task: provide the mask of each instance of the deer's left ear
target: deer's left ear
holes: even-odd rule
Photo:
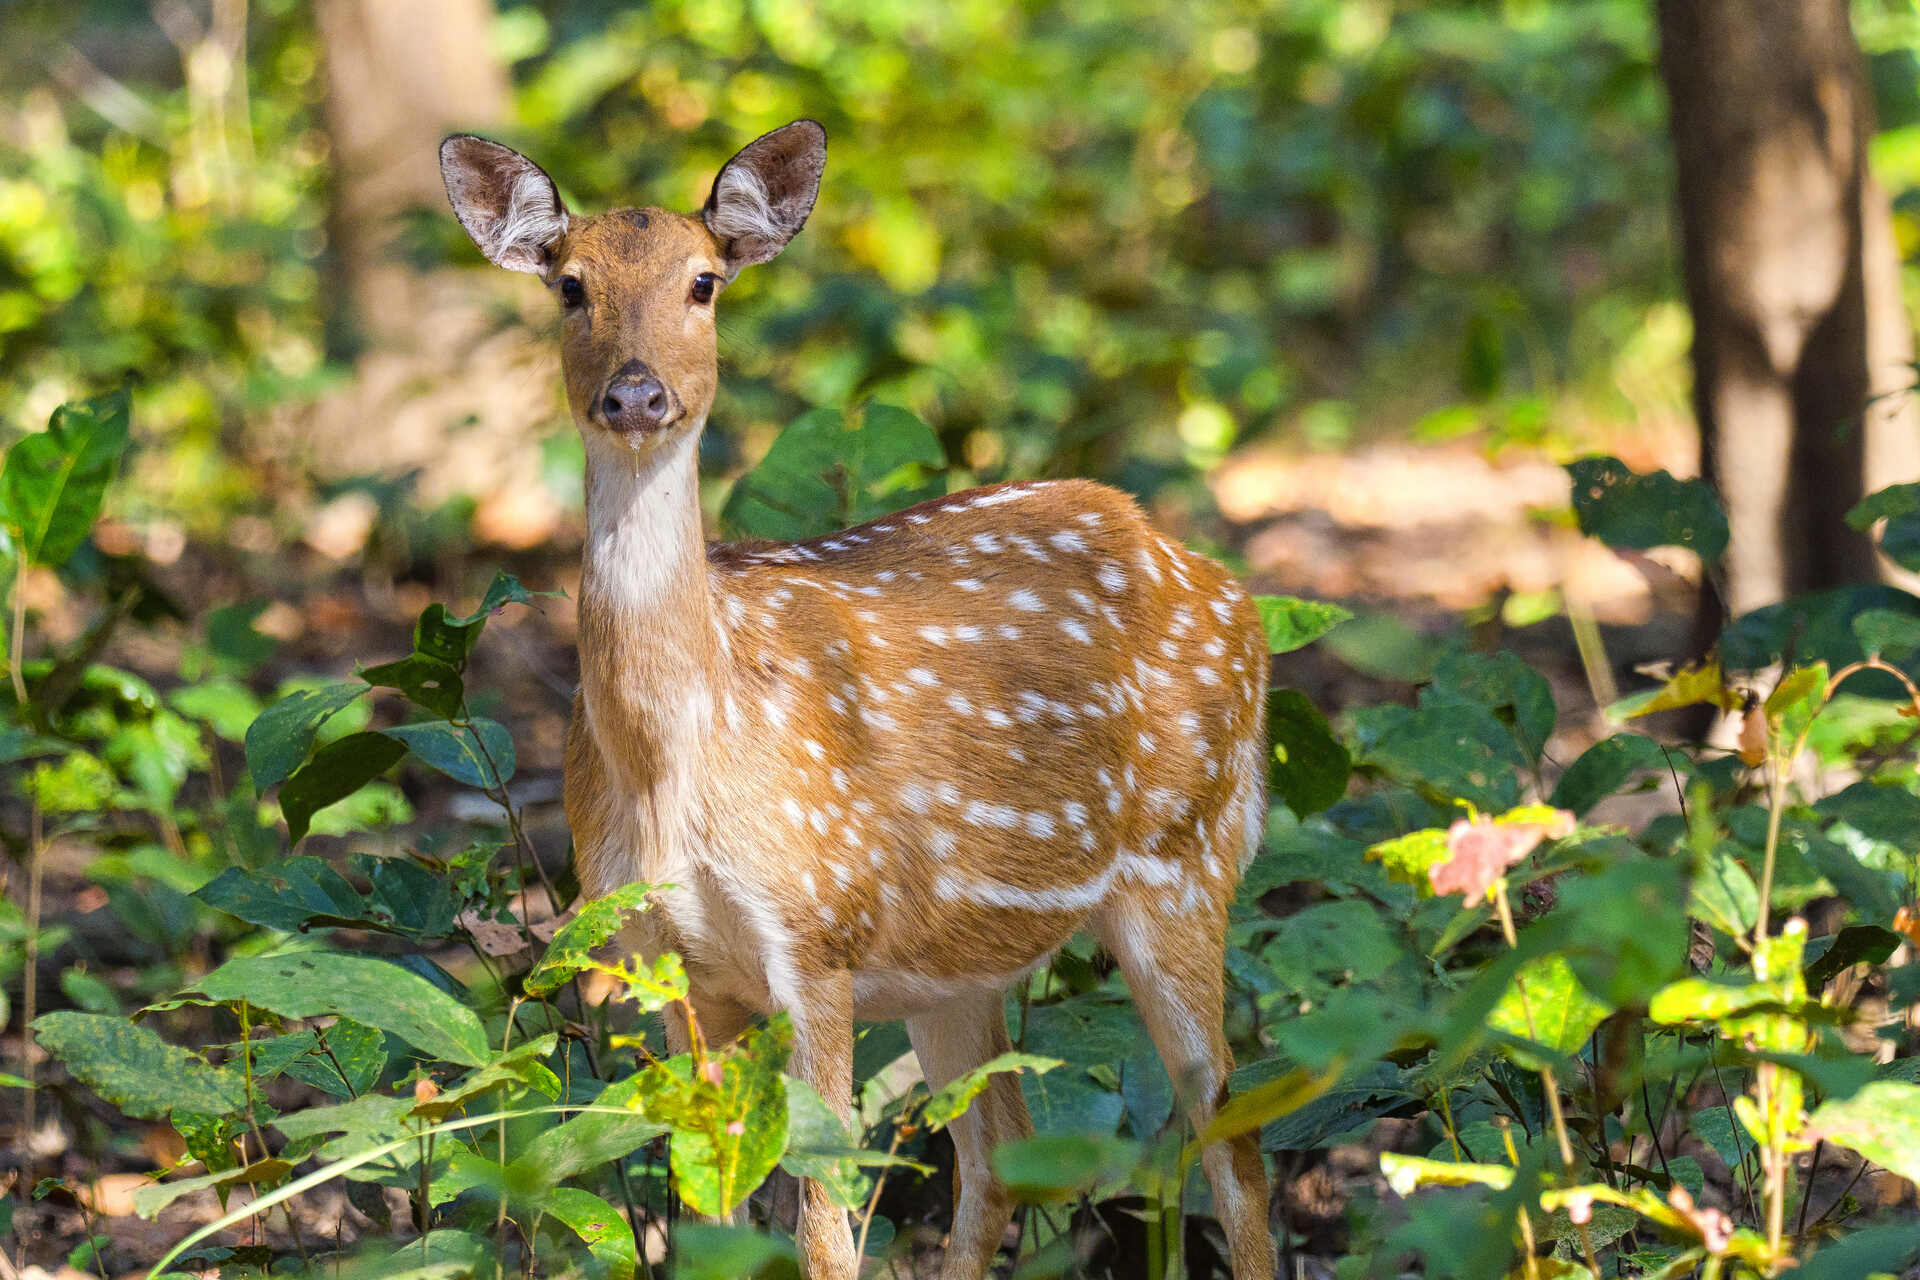
[[[726,254],[729,273],[773,258],[801,230],[815,203],[825,164],[826,132],[818,122],[803,118],[766,134],[744,147],[721,169],[701,215],[709,229],[720,241]]]
[[[552,179],[537,165],[509,147],[478,136],[459,134],[445,138],[440,150],[441,169],[449,199],[463,228],[488,260],[506,269],[539,274],[546,270],[549,249],[566,235],[570,218]]]

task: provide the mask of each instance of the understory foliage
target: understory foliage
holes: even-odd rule
[[[1903,666],[1920,654],[1920,599],[1884,586],[1825,593],[1733,620],[1715,655],[1608,709],[1619,729],[1568,761],[1547,758],[1557,712],[1546,678],[1513,655],[1439,641],[1396,649],[1418,694],[1328,717],[1299,691],[1276,688],[1268,710],[1274,812],[1230,916],[1229,1029],[1241,1067],[1210,1130],[1188,1131],[1122,982],[1082,938],[1008,997],[1017,1051],[932,1095],[884,1070],[908,1049],[899,1026],[864,1027],[856,1049],[857,1119],[851,1130],[785,1069],[791,1029],[777,1016],[737,1041],[668,1058],[657,1020],[687,993],[677,958],[610,957],[606,944],[650,898],[635,884],[565,914],[575,889],[534,858],[517,810],[513,727],[477,712],[468,663],[495,612],[540,603],[511,575],[497,575],[470,611],[429,604],[405,654],[375,654],[351,677],[258,685],[265,644],[245,608],[210,613],[173,689],[101,662],[109,637],[159,615],[166,599],[88,538],[129,436],[125,392],[71,404],[8,453],[0,478],[9,656],[0,744],[22,823],[5,835],[26,893],[0,902],[0,1023],[23,1022],[58,1067],[0,1079],[29,1131],[53,1113],[96,1142],[107,1107],[175,1129],[187,1155],[137,1195],[141,1214],[210,1188],[231,1211],[156,1258],[98,1258],[104,1235],[77,1249],[74,1264],[252,1274],[651,1274],[663,1247],[677,1276],[794,1275],[793,1245],[759,1200],[754,1227],[703,1226],[671,1208],[724,1219],[777,1169],[817,1180],[850,1212],[878,1269],[911,1246],[885,1195],[930,1174],[935,1140],[997,1072],[1017,1072],[1039,1132],[993,1155],[1023,1205],[1019,1276],[1109,1275],[1124,1222],[1141,1228],[1125,1274],[1217,1274],[1197,1156],[1202,1143],[1257,1127],[1277,1173],[1298,1176],[1336,1147],[1374,1140],[1381,1191],[1349,1209],[1338,1275],[1472,1276],[1859,1276],[1900,1272],[1915,1261],[1914,1225],[1853,1195],[1868,1170],[1920,1179],[1920,1063],[1908,1012],[1920,990],[1915,905],[1920,697]],[[905,410],[871,405],[800,418],[734,492],[727,519],[748,534],[805,537],[945,489],[944,450]],[[1584,531],[1621,549],[1684,545],[1711,567],[1727,540],[1719,506],[1702,486],[1592,458],[1570,466],[1572,508]],[[39,918],[42,862],[57,841],[92,849],[86,874],[152,958],[131,988],[103,982],[70,936]],[[96,603],[89,630],[29,662],[22,575],[49,568]],[[1379,637],[1332,605],[1263,597],[1260,610],[1276,654],[1326,637],[1349,653]],[[290,1200],[336,1182],[369,1229],[343,1271],[332,1241],[300,1239]],[[1897,561],[1920,570],[1920,485],[1876,493],[1853,516]],[[432,771],[483,798],[465,819],[391,838],[409,812],[394,777]],[[1726,748],[1677,744],[1641,730],[1650,715],[1706,704],[1738,726]],[[1608,816],[1645,791],[1666,798],[1636,830]],[[274,1246],[225,1230],[252,1219],[285,1233]]]

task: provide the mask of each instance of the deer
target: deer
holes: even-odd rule
[[[576,216],[545,171],[508,146],[466,133],[446,138],[439,156],[456,218],[490,263],[537,276],[557,296],[565,401],[584,442],[586,518],[577,638],[581,676],[565,751],[563,800],[585,896],[639,881],[668,887],[621,941],[646,954],[677,951],[688,976],[688,1010],[667,1017],[669,1051],[727,1042],[757,1018],[784,1012],[794,1032],[790,1070],[851,1122],[854,1022],[901,1020],[930,1089],[1010,1050],[1004,994],[1086,927],[1119,967],[1191,1123],[1203,1129],[1223,1101],[1233,1060],[1222,1026],[1224,925],[1238,879],[1260,845],[1267,810],[1263,711],[1270,659],[1256,607],[1224,567],[1157,532],[1128,495],[1082,478],[1004,483],[952,493],[840,533],[796,542],[707,542],[698,497],[698,445],[718,387],[715,303],[742,270],[778,255],[810,217],[825,170],[826,130],[801,119],[754,139],[721,167],[703,207],[689,215],[649,206]],[[976,1280],[992,1266],[1015,1206],[988,1159],[995,1145],[1034,1132],[1015,1074],[998,1074],[951,1130],[958,1191],[940,1276]],[[1242,1133],[1201,1153],[1238,1280],[1272,1280],[1275,1265],[1266,1176],[1256,1136]],[[804,1181],[795,1240],[811,1280],[854,1280],[858,1265],[848,1214]]]

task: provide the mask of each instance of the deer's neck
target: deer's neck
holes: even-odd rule
[[[589,436],[586,488],[588,530],[581,589],[579,642],[583,691],[594,736],[615,785],[657,805],[670,799],[676,780],[686,781],[705,741],[718,682],[725,678],[716,651],[712,596],[698,502],[695,431],[641,458],[598,433]]]

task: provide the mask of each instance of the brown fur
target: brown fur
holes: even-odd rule
[[[947,1081],[1006,1047],[1001,992],[1086,925],[1114,955],[1196,1124],[1210,1117],[1232,1062],[1220,1028],[1224,914],[1263,818],[1265,643],[1252,603],[1220,566],[1159,536],[1125,495],[1081,480],[964,491],[825,539],[709,547],[703,542],[692,448],[715,392],[712,310],[688,300],[697,273],[730,274],[739,246],[715,238],[702,218],[653,209],[575,221],[545,251],[545,279],[578,278],[587,298],[563,320],[562,352],[569,402],[587,442],[589,534],[581,592],[582,685],[566,754],[566,802],[584,891],[595,895],[635,880],[671,885],[633,945],[683,954],[703,1031],[721,1040],[754,1014],[785,1009],[796,1023],[794,1070],[846,1117],[850,1113],[852,1019],[903,1016],[931,1084]],[[962,1192],[943,1277],[964,1280],[986,1273],[1012,1207],[985,1158],[993,1143],[1031,1131],[1015,1078],[1001,1076],[956,1130]],[[1265,1174],[1250,1136],[1204,1154],[1240,1280],[1273,1275]],[[607,379],[636,359],[669,386],[685,413],[657,432],[617,434],[594,416]],[[850,1280],[856,1270],[846,1218],[810,1183],[803,1193],[800,1240],[811,1277]],[[797,229],[819,160],[802,135],[736,157],[777,167],[763,186],[786,203],[760,225]]]

